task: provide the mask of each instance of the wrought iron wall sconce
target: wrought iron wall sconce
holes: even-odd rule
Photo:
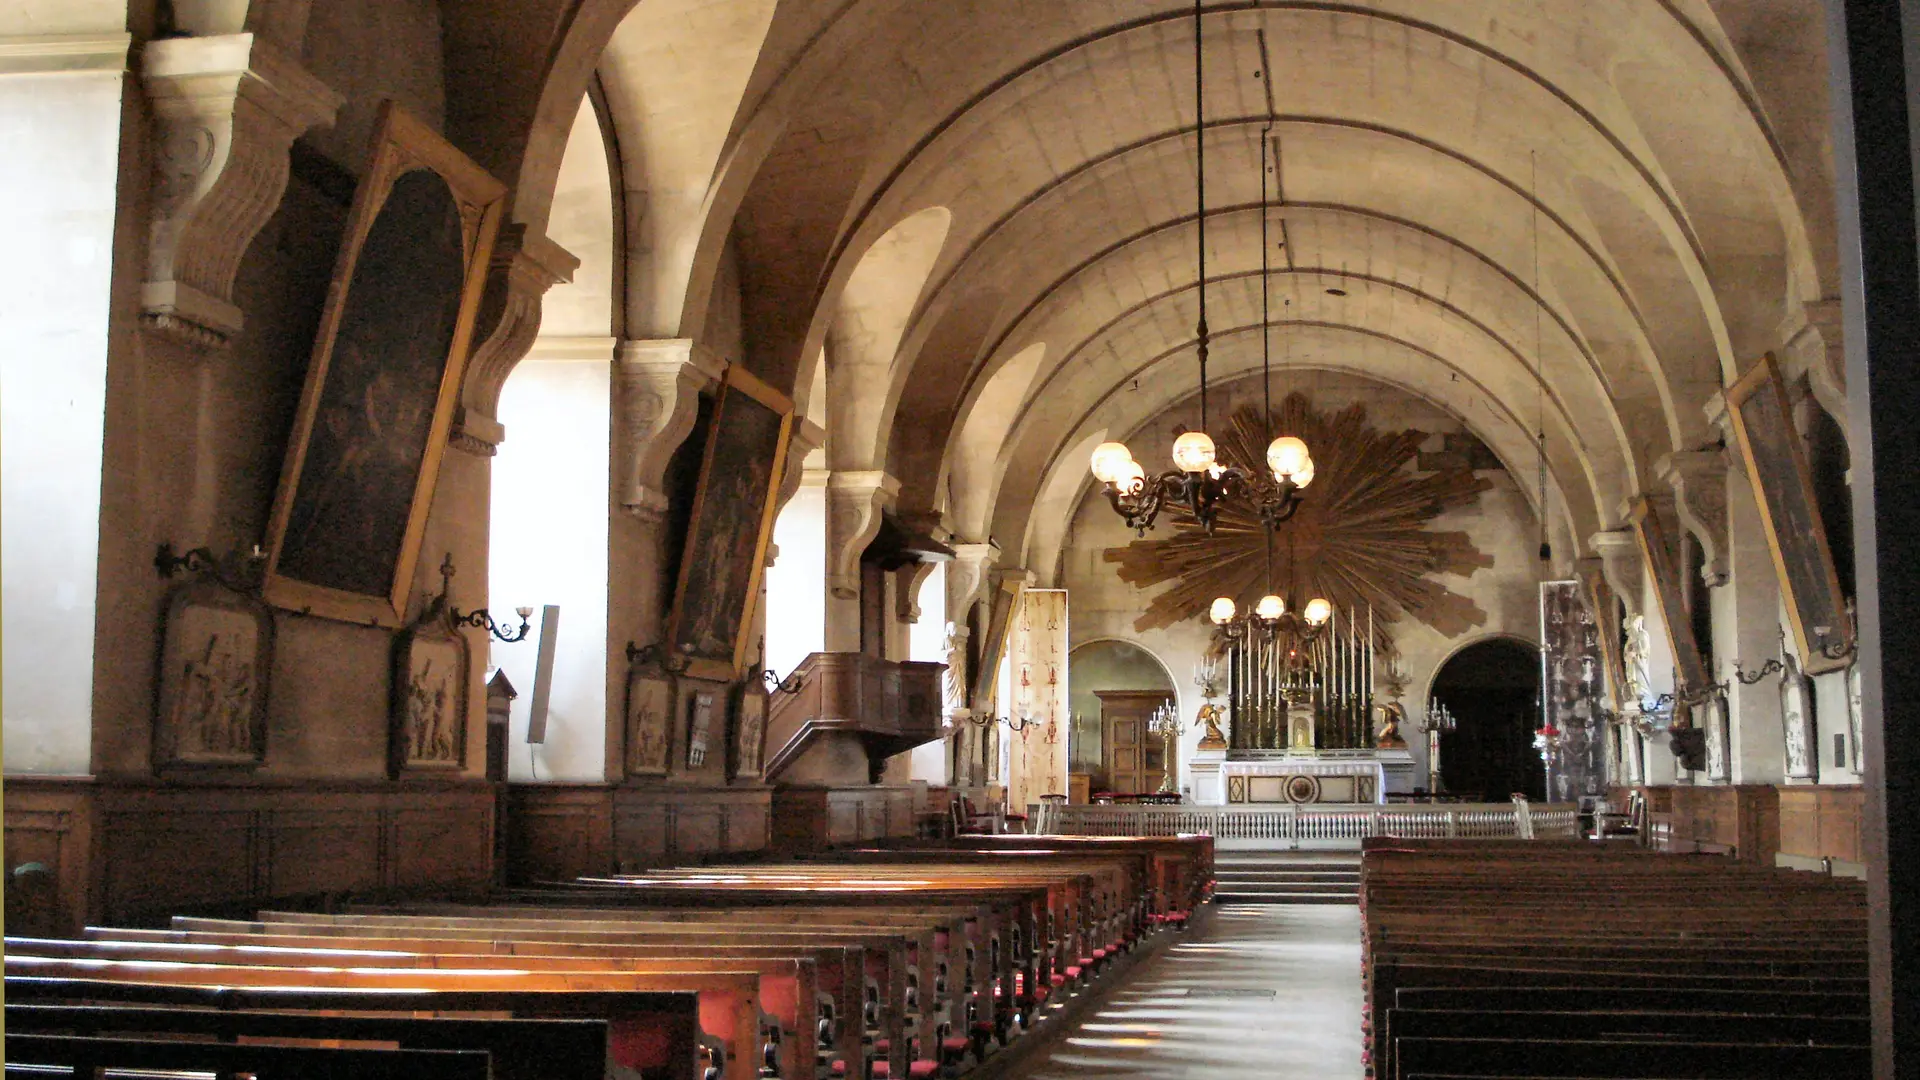
[[[663,671],[669,674],[680,674],[685,672],[690,665],[691,659],[689,655],[671,653],[665,650],[657,642],[642,647],[629,640],[626,646],[625,653],[630,666],[637,666],[647,663],[657,663]]]
[[[1004,717],[986,716],[977,717],[967,716],[967,721],[975,726],[984,728],[996,724],[1004,725],[1011,731],[1017,733],[1032,727],[1044,725],[1045,721],[1029,716],[1023,716],[1016,719]]]
[[[803,673],[797,670],[790,672],[784,679],[773,669],[767,668],[762,671],[761,676],[770,693],[796,694],[806,685]]]
[[[182,573],[203,574],[212,578],[225,588],[236,593],[256,594],[261,586],[261,572],[267,556],[257,543],[246,554],[235,550],[224,557],[216,556],[209,547],[201,546],[178,555],[169,541],[157,546],[153,564],[161,579],[171,579]]]
[[[520,621],[517,631],[510,633],[503,630],[486,608],[463,613],[450,603],[451,582],[456,572],[450,552],[444,555],[439,571],[443,581],[441,599],[447,601],[448,617],[452,626],[485,629],[491,636],[504,643],[516,643],[525,639],[530,631],[530,619],[533,609],[527,605],[515,609]]]

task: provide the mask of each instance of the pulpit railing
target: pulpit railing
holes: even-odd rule
[[[1205,833],[1221,840],[1273,840],[1297,846],[1302,842],[1357,842],[1368,837],[1439,838],[1570,838],[1578,835],[1578,809],[1571,804],[1532,805],[1518,800],[1511,804],[1456,804],[1427,807],[1394,807],[1284,804],[1270,807],[1136,806],[1054,805],[1029,815],[1041,831],[1055,835],[1120,836],[1166,836]]]

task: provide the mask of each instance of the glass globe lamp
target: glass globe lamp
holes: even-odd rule
[[[1206,471],[1216,462],[1216,452],[1213,440],[1204,431],[1189,431],[1179,436],[1175,441],[1172,457],[1177,468],[1188,473],[1198,473]]]
[[[1315,472],[1313,461],[1309,458],[1304,469],[1293,474],[1291,478],[1294,485],[1298,488],[1305,488],[1312,482]],[[1276,480],[1281,478],[1276,474]]]
[[[1303,615],[1306,622],[1310,625],[1317,627],[1327,622],[1332,613],[1331,604],[1323,598],[1316,597],[1309,601],[1304,608]]]
[[[1217,625],[1223,625],[1233,620],[1236,613],[1236,605],[1231,598],[1223,596],[1215,599],[1210,606],[1209,615],[1211,621]]]
[[[1285,608],[1284,603],[1281,598],[1273,594],[1269,594],[1259,599],[1254,612],[1260,619],[1270,622],[1277,621],[1284,614]]]
[[[1109,479],[1122,494],[1136,494],[1144,488],[1145,478],[1144,468],[1136,461],[1130,458],[1118,466],[1117,472]]]
[[[1113,483],[1121,476],[1125,466],[1133,461],[1131,453],[1123,443],[1112,441],[1102,443],[1092,452],[1090,464],[1093,476],[1102,483]]]
[[[1294,436],[1277,437],[1269,446],[1266,455],[1268,465],[1277,478],[1289,477],[1311,469],[1311,459],[1308,448],[1304,441]]]

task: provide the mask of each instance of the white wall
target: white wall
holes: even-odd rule
[[[946,599],[946,563],[939,563],[923,580],[916,599],[920,612],[918,621],[909,628],[909,660],[945,663]],[[910,779],[946,786],[950,781],[948,742],[943,739],[918,746],[910,752]]]
[[[90,770],[95,611],[113,241],[121,123],[122,76],[117,61],[108,71],[0,75],[0,141],[12,166],[0,171],[0,201],[12,212],[11,253],[0,272],[0,475],[0,621],[5,625],[0,671],[4,686],[4,756],[7,772],[79,774]]]
[[[534,630],[524,643],[491,646],[493,662],[504,669],[519,693],[510,724],[509,776],[514,780],[596,781],[604,776],[607,718],[608,517],[611,361],[611,342],[598,360],[552,358],[538,346],[505,383],[498,416],[508,433],[493,463],[489,605],[496,619],[509,619],[517,606],[534,606]],[[548,603],[561,607],[546,743],[531,747],[524,741],[532,699],[541,607]]]
[[[823,471],[807,470],[800,488],[776,518],[772,540],[779,553],[765,573],[766,611],[766,666],[785,677],[810,654],[825,649],[826,496]]]

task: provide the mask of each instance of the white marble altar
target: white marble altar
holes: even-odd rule
[[[1385,803],[1387,793],[1411,792],[1415,781],[1414,757],[1405,749],[1371,750],[1304,751],[1282,752],[1204,750],[1193,753],[1191,767],[1193,803],[1202,806],[1252,805],[1284,803]]]

